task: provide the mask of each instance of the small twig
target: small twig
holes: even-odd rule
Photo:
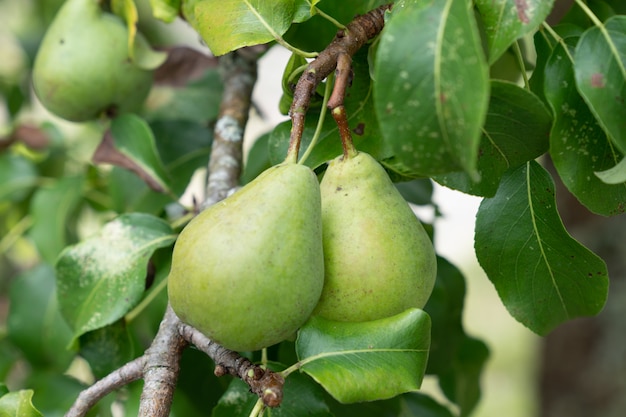
[[[127,363],[120,368],[101,379],[88,388],[82,391],[75,402],[65,415],[65,417],[80,417],[85,416],[92,407],[105,396],[119,388],[142,378],[146,359],[143,355]]]
[[[242,167],[242,146],[245,127],[248,119],[253,88],[257,78],[257,70],[256,66],[259,55],[267,48],[264,44],[256,47],[246,48],[232,52],[221,57],[219,66],[222,74],[224,89],[218,118],[214,130],[214,136],[209,164],[209,175],[205,200],[201,205],[201,210],[206,208],[225,198],[231,190],[238,186],[238,182]]]
[[[294,98],[290,110],[292,127],[288,154],[297,154],[301,141],[304,129],[305,116],[310,104],[311,97],[318,84],[336,69],[338,61],[352,56],[368,41],[380,33],[384,25],[384,13],[392,7],[390,3],[357,17],[347,25],[346,29],[339,31],[329,46],[314,60],[309,64],[297,84],[294,91]]]
[[[352,136],[348,121],[347,114],[344,105],[344,100],[347,88],[350,82],[351,74],[351,57],[342,53],[338,58],[336,72],[336,79],[332,94],[327,105],[338,126],[340,136],[342,144],[344,158],[348,158],[355,155],[357,152],[353,144]]]
[[[231,351],[212,341],[203,334],[191,326],[182,323],[179,327],[179,332],[184,339],[212,358],[216,365],[215,372],[216,376],[221,376],[229,374],[240,378],[249,385],[252,392],[258,395],[266,406],[273,407],[280,405],[283,395],[284,378],[278,373],[265,369],[258,365],[252,363],[251,361],[235,352]]]

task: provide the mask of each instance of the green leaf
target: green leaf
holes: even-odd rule
[[[167,53],[153,50],[140,33],[138,33],[137,28],[139,18],[139,14],[134,0],[111,0],[111,8],[113,12],[125,21],[128,33],[128,53],[129,57],[134,64],[140,68],[146,70],[151,70],[155,69],[163,63],[167,57]]]
[[[169,183],[172,190],[176,195],[182,195],[186,189],[193,174],[199,168],[208,166],[213,134],[212,130],[205,125],[195,122],[180,120],[160,120],[151,122],[150,126],[154,134],[158,152],[163,162],[166,177],[170,179]]]
[[[312,1],[308,0],[295,0],[295,10],[294,14],[293,21],[298,23],[303,22],[309,19],[315,12],[315,5],[321,0],[314,0]]]
[[[21,390],[19,391],[11,392],[0,397],[0,417],[40,417],[44,416],[32,405],[32,399],[34,392],[33,390]]]
[[[397,165],[404,165],[404,171],[429,176],[461,169],[475,177],[481,126],[486,114],[489,94],[488,71],[470,1],[464,0],[429,1],[405,1],[404,7],[395,6],[382,33],[376,54],[374,94],[376,111],[384,138],[394,151]]]
[[[150,0],[150,4],[154,17],[163,21],[167,23],[170,23],[175,20],[179,13],[181,0]]]
[[[433,188],[433,183],[428,179],[414,179],[416,180],[400,182],[394,184],[404,198],[408,202],[418,205],[425,205],[432,204]]]
[[[68,225],[72,223],[71,219],[82,197],[84,180],[82,176],[60,178],[51,184],[40,187],[34,195],[30,208],[33,224],[28,233],[29,237],[33,240],[44,260],[53,265],[58,255],[68,243]]]
[[[202,78],[181,88],[170,90],[156,103],[147,112],[146,118],[150,121],[188,121],[206,125],[211,121],[217,118],[223,89],[221,77],[217,69],[208,69]]]
[[[477,168],[480,178],[479,182],[473,182],[471,176],[464,172],[456,172],[437,176],[433,179],[445,186],[471,194],[485,196],[493,196],[496,192],[502,176],[506,170],[516,167],[545,153],[549,146],[549,135],[552,119],[550,114],[539,98],[529,91],[510,83],[501,81],[492,81],[489,107],[480,144]]]
[[[450,369],[457,354],[461,343],[465,336],[462,323],[462,316],[466,289],[464,276],[455,266],[443,258],[437,257],[437,278],[431,295],[424,309],[432,319],[431,343],[427,370],[428,374],[440,374]]]
[[[294,0],[275,0],[270,2],[262,0],[202,0],[196,2],[194,10],[194,20],[190,23],[202,37],[213,54],[219,56],[241,47],[267,43],[283,35],[292,23],[296,11]]]
[[[592,27],[583,34],[576,48],[574,63],[575,78],[578,89],[596,118],[612,140],[622,153],[626,154],[626,22],[626,16],[616,16],[606,21],[605,27]]]
[[[378,400],[393,397],[402,393],[419,389],[425,371],[430,343],[430,318],[423,310],[411,309],[392,317],[369,322],[353,323],[328,321],[319,317],[313,317],[298,332],[296,347],[300,369],[311,376],[327,390],[334,398],[343,403]]]
[[[271,417],[294,417],[298,416],[323,417],[329,417],[333,416],[325,402],[323,389],[307,376],[302,374],[292,373],[286,378],[283,393],[283,400],[280,407],[271,409]],[[252,394],[248,385],[240,379],[236,378],[232,380],[228,388],[219,401],[217,406],[213,409],[212,417],[248,417],[258,399],[256,395]],[[276,370],[284,367],[269,363],[271,369]]]
[[[381,417],[454,417],[451,411],[427,395],[416,392],[411,392],[400,395],[390,399],[378,401],[349,404],[342,404],[335,402],[329,402],[331,409],[335,416]]]
[[[540,335],[544,335],[563,322],[577,317],[595,315],[602,309],[606,301],[608,286],[607,267],[602,260],[571,237],[564,228],[557,211],[554,193],[554,184],[548,173],[537,162],[532,161],[505,174],[495,197],[484,199],[479,208],[476,221],[475,248],[478,260],[492,282],[509,313],[516,319]]]
[[[626,182],[626,158],[624,158],[616,165],[614,167],[604,171],[596,172],[595,173],[604,183],[609,184],[620,184]]]
[[[481,394],[480,385],[480,380],[482,372],[489,355],[488,347],[482,341],[465,336],[457,353],[457,357],[453,359],[451,370],[448,372],[440,375],[440,385],[445,394],[448,398],[459,406],[460,410],[460,417],[469,416],[479,402]]]
[[[153,188],[158,191],[166,193],[170,191],[168,185],[168,178],[157,150],[153,133],[148,124],[141,118],[132,114],[124,114],[113,119],[110,129],[116,150],[126,157],[134,166],[133,171],[136,173]]]
[[[398,415],[398,417],[452,417],[454,416],[450,410],[436,401],[432,398],[424,394],[418,393],[409,393],[403,395],[401,398],[402,410]]]
[[[0,202],[8,201],[14,203],[21,201],[26,198],[37,182],[37,171],[33,163],[21,155],[7,152],[0,154]]]
[[[571,87],[575,84],[574,71],[570,57],[562,46],[558,45],[554,50],[546,65],[545,74],[545,95],[553,110],[555,119],[550,135],[550,155],[557,171],[564,184],[575,197],[592,212],[607,216],[623,213],[626,209],[626,184],[606,184],[595,173],[615,166],[622,157],[618,150],[611,143],[584,101],[575,89]]]
[[[489,51],[489,64],[493,63],[518,39],[537,30],[537,29],[550,13],[553,7],[554,0],[502,0],[498,1],[488,0],[476,0],[476,5],[484,21]]]
[[[86,333],[80,336],[79,342],[80,348],[79,354],[88,362],[96,379],[102,378],[134,358],[134,349],[130,335],[124,320],[119,320],[112,324]]]
[[[67,248],[63,251],[56,265],[58,297],[62,313],[73,329],[75,339],[89,331],[98,329],[114,322],[122,317],[139,301],[144,291],[148,260],[156,249],[171,245],[176,240],[168,224],[160,219],[146,214],[132,213],[120,216],[104,226],[98,235]]]
[[[175,194],[179,196],[185,191],[193,174],[198,168],[207,166],[210,153],[212,138],[212,131],[207,127],[196,122],[185,120],[166,120],[153,121],[150,126],[154,134],[158,152],[162,159],[167,177],[171,178],[170,187]],[[155,192],[136,176],[125,170],[114,168],[109,175],[109,193],[112,198],[114,210],[120,213],[125,212],[144,212],[154,214],[160,213],[167,204],[172,203],[172,197]]]
[[[27,386],[33,389],[35,393],[33,400],[35,407],[46,417],[63,417],[77,398],[81,391],[88,387],[74,378],[59,372],[41,372],[41,370],[35,370],[29,377],[27,381]],[[98,410],[102,411],[107,400],[101,400],[86,416],[93,416],[99,415]]]
[[[390,151],[383,142],[379,126],[376,119],[372,94],[372,86],[367,63],[367,49],[362,49],[353,57],[352,66],[354,76],[344,104],[352,131],[354,144],[356,148],[371,155],[375,158],[380,159],[390,156]],[[343,153],[336,123],[331,116],[327,113],[320,137],[317,144],[305,162],[306,165],[315,168]],[[270,159],[273,164],[281,163],[286,157],[292,123],[288,121],[278,125],[270,134],[269,145]],[[316,129],[319,113],[308,111],[302,141],[300,157],[309,145]]]
[[[75,354],[66,349],[72,336],[72,332],[60,314],[56,293],[56,287],[54,271],[52,267],[46,264],[42,264],[22,274],[12,284],[9,298],[10,302],[9,316],[7,320],[8,336],[13,343],[20,348],[24,355],[32,365],[40,368],[51,367],[64,372]]]

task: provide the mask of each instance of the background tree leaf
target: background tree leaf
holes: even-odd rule
[[[87,386],[71,376],[61,373],[46,372],[39,369],[29,377],[27,382],[27,386],[33,389],[35,393],[32,400],[35,407],[46,417],[63,417],[72,405],[78,396]],[[107,404],[110,406],[112,399],[110,395],[109,397],[100,401],[87,415],[92,416],[101,415]]]
[[[506,173],[495,197],[483,199],[476,218],[475,247],[477,258],[493,284],[506,308],[512,316],[538,334],[544,335],[561,323],[576,317],[596,315],[605,304],[608,290],[608,281],[606,265],[603,261],[571,237],[564,228],[557,211],[554,195],[554,185],[548,173],[537,162],[532,161]]]
[[[182,195],[190,181],[193,174],[198,168],[207,166],[211,148],[212,138],[212,131],[207,127],[193,121],[185,120],[159,120],[150,124],[151,128],[154,132],[158,152],[162,159],[167,176],[171,179],[170,188],[178,196]],[[133,173],[116,167],[110,172],[108,186],[113,204],[112,208],[119,213],[126,212],[143,212],[158,215],[166,205],[173,202],[172,196],[158,193],[151,189]]]
[[[33,163],[23,156],[8,152],[0,153],[0,202],[8,201],[13,203],[18,202],[26,198],[37,182],[37,169]]]
[[[146,214],[133,213],[123,215],[108,223],[102,228],[100,234],[65,249],[56,264],[58,296],[62,314],[74,330],[74,339],[87,332],[111,324],[126,314],[140,299],[144,291],[148,260],[156,249],[171,245],[176,240],[168,224],[160,219]]]
[[[29,231],[28,235],[35,243],[43,259],[50,264],[54,264],[58,256],[68,243],[70,231],[67,226],[81,200],[83,192],[84,176],[68,176],[59,179],[48,185],[40,187],[33,196],[30,208],[33,224]]]
[[[374,87],[375,108],[384,138],[394,151],[396,163],[405,166],[405,171],[428,176],[462,169],[474,177],[480,137],[480,129],[483,124],[487,108],[489,87],[487,66],[484,60],[479,36],[470,2],[465,0],[427,1],[408,1],[395,6],[381,35],[377,50],[374,73],[375,80]]]
[[[170,24],[179,14],[181,0],[150,0],[150,4],[154,17]]]
[[[534,32],[546,18],[553,8],[554,0],[500,0],[496,1],[490,0],[476,0],[476,4],[484,23],[489,51],[489,64],[493,63],[511,46],[513,42],[527,34]]]
[[[80,336],[79,341],[80,348],[79,353],[89,364],[92,372],[96,379],[100,379],[117,369],[134,358],[134,348],[126,323],[121,319],[109,325],[86,333]]]
[[[0,417],[44,417],[32,404],[33,390],[21,390],[17,391],[11,392],[0,397]]]
[[[153,133],[145,120],[133,114],[124,114],[113,119],[110,129],[110,134],[107,132],[93,157],[95,163],[108,163],[128,169],[134,172],[156,191],[165,193],[170,192],[168,184],[168,178],[157,150]]]
[[[435,176],[434,179],[443,185],[466,193],[483,196],[493,196],[496,192],[502,176],[507,169],[513,168],[538,157],[547,151],[549,146],[549,135],[552,119],[548,110],[540,100],[532,93],[512,83],[494,80],[491,84],[491,93],[489,106],[478,153],[477,170],[480,176],[480,182],[474,182],[471,176],[464,172],[457,172]]]
[[[294,0],[277,0],[269,2],[262,0],[201,0],[195,2],[194,17],[190,22],[210,48],[212,53],[219,56],[244,46],[249,46],[266,43],[274,40],[276,35],[281,36],[286,32],[293,20],[296,12]]]
[[[606,21],[605,28],[592,27],[583,34],[576,47],[574,62],[574,69],[577,87],[580,93],[599,122],[621,152],[626,155],[626,16],[616,16]]]
[[[437,256],[437,277],[433,291],[424,309],[432,319],[431,343],[428,362],[427,373],[432,374],[438,374],[448,371],[452,365],[462,341],[465,336],[462,323],[462,317],[466,288],[465,279],[460,270],[444,258]]]
[[[489,355],[489,350],[486,344],[480,340],[464,336],[450,369],[446,372],[439,375],[440,386],[447,397],[459,406],[461,417],[469,416],[479,402],[481,395],[480,381],[484,367]]]
[[[343,403],[378,400],[392,397],[402,393],[417,390],[420,386],[425,371],[430,343],[430,318],[423,310],[411,309],[393,317],[362,323],[332,322],[319,317],[312,317],[307,324],[300,329],[296,343],[296,348],[301,370],[308,374],[325,388],[334,398]]]
[[[61,372],[65,371],[75,353],[67,349],[68,344],[72,336],[72,332],[61,315],[57,301],[54,270],[49,264],[41,264],[18,277],[12,284],[10,294],[10,308],[7,322],[8,336],[13,343],[20,348],[24,355],[33,366],[44,368],[51,368]]]
[[[594,173],[606,170],[616,165],[622,156],[609,140],[583,99],[576,90],[568,87],[575,83],[573,64],[562,45],[557,45],[545,66],[545,95],[553,110],[555,119],[550,135],[550,156],[561,179],[570,192],[586,207],[593,212],[607,216],[620,214],[626,211],[626,184],[606,184]]]

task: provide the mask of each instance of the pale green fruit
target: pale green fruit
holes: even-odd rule
[[[233,195],[200,213],[181,232],[174,249],[168,287],[171,306],[180,318],[226,348],[237,351],[254,351],[280,342],[291,336],[310,316],[321,294],[324,276],[323,253],[321,231],[321,207],[319,185],[316,177],[310,168],[293,163],[283,163],[267,170]]]
[[[104,113],[121,113],[139,109],[149,92],[152,84],[152,71],[141,69],[130,61],[128,51],[128,31],[123,21],[113,14],[104,12],[100,9],[99,2],[95,0],[68,0],[61,8],[44,36],[36,57],[33,70],[33,86],[37,96],[45,108],[54,114],[65,119],[78,122],[93,119]],[[144,38],[137,32],[136,49],[149,48]]]
[[[325,283],[322,295],[314,314],[336,321],[368,321],[391,316],[411,308],[423,308],[432,292],[436,275],[436,259],[432,244],[423,227],[379,163],[368,154],[361,152],[349,158],[339,157],[331,162],[321,183],[324,255],[325,259]]]

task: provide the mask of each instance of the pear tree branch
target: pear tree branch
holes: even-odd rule
[[[259,45],[254,47],[243,48],[234,53],[227,54],[220,58],[220,69],[225,88],[223,94],[218,118],[215,125],[212,149],[208,168],[209,174],[205,200],[201,205],[202,210],[225,198],[231,191],[237,187],[242,167],[242,147],[245,128],[251,106],[252,93],[257,77],[256,63],[259,55],[267,49],[267,45]]]
[[[329,107],[332,111],[331,104],[336,103],[343,104],[343,99],[349,81],[351,57],[367,42],[377,36],[384,27],[384,13],[392,8],[392,4],[387,4],[379,7],[363,15],[358,16],[343,29],[340,29],[329,46],[320,53],[316,59],[310,62],[297,83],[294,92],[294,98],[290,110],[292,125],[290,141],[290,148],[299,149],[305,123],[305,117],[309,107],[312,95],[319,84],[332,72],[338,69],[337,77],[334,91],[329,102]]]

